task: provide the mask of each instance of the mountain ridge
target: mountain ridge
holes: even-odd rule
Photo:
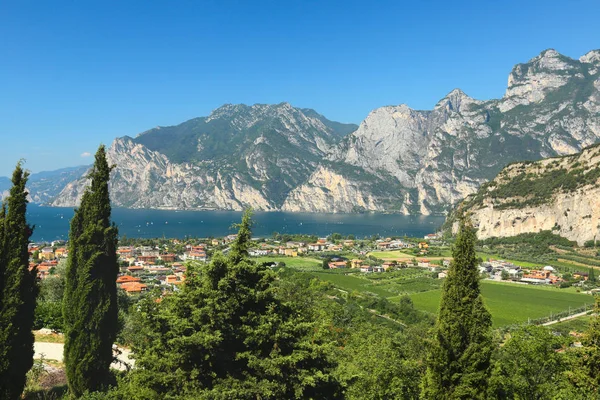
[[[193,209],[240,209],[250,205],[260,210],[280,210],[334,212],[396,212],[406,214],[444,214],[461,199],[475,192],[484,183],[493,178],[508,163],[574,153],[598,141],[600,136],[600,51],[593,50],[575,60],[548,49],[524,63],[515,65],[509,74],[506,92],[501,99],[476,100],[457,88],[442,97],[431,110],[415,110],[404,104],[380,107],[372,111],[358,126],[331,121],[311,109],[295,108],[288,103],[244,105],[227,104],[214,110],[209,116],[192,119],[176,126],[154,128],[132,138],[119,138],[115,142],[121,153],[114,152],[114,160],[118,160],[113,187],[113,199],[118,206]],[[80,179],[56,197],[54,205],[75,205],[84,182]],[[130,192],[133,187],[144,188],[136,202]],[[146,154],[141,169],[135,161],[142,153]]]

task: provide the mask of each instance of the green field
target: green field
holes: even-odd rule
[[[258,263],[269,262],[284,262],[287,267],[291,267],[300,270],[305,271],[322,270],[322,261],[314,258],[306,257],[298,257],[276,256],[265,256],[261,257],[255,257],[251,258]]]
[[[492,315],[493,323],[496,327],[525,322],[529,319],[543,318],[553,313],[564,311],[570,307],[574,309],[593,302],[593,298],[588,295],[564,291],[553,287],[544,287],[482,281],[481,287],[485,303]],[[433,313],[437,313],[440,301],[440,289],[411,295],[416,308]]]
[[[581,317],[554,324],[548,327],[552,330],[559,332],[565,335],[572,331],[582,333],[586,331],[589,327],[591,320],[592,316],[583,316]]]
[[[322,272],[314,272],[311,274],[322,280],[331,282],[340,289],[350,292],[354,291],[365,292],[370,292],[386,298],[396,295],[396,293],[391,292],[367,279],[360,277],[356,277],[352,275],[345,275],[344,273],[330,272],[324,271]]]

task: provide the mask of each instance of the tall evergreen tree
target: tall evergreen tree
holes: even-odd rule
[[[26,380],[26,374],[32,366],[34,351],[33,347],[34,339],[32,331],[37,292],[36,270],[30,271],[29,264],[28,243],[33,230],[26,222],[27,196],[26,185],[29,174],[22,169],[21,163],[18,163],[12,177],[12,186],[6,207],[4,204],[0,213],[0,372],[0,399],[20,399]]]
[[[422,396],[426,399],[479,399],[485,396],[488,374],[490,367],[490,358],[493,347],[491,336],[491,316],[485,307],[480,292],[475,245],[476,239],[475,230],[464,216],[460,222],[460,227],[453,250],[453,261],[448,272],[448,276],[443,286],[439,313],[427,363],[427,371],[422,386]]]
[[[73,396],[80,396],[83,392],[102,390],[111,382],[110,365],[113,359],[112,347],[118,331],[118,314],[116,280],[118,272],[118,265],[116,253],[118,231],[111,221],[111,208],[108,187],[111,168],[107,163],[104,145],[100,146],[95,156],[95,162],[89,177],[91,184],[86,190],[72,220],[69,238],[69,250],[63,306],[63,311],[65,330],[65,343],[64,354],[69,390]]]

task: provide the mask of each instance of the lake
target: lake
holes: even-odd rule
[[[406,216],[390,214],[335,214],[272,212],[255,212],[254,217],[253,237],[270,237],[273,232],[297,234],[313,234],[324,237],[333,233],[339,233],[343,235],[353,234],[358,238],[376,234],[383,236],[405,235],[416,237],[435,232],[444,221],[444,217],[434,216]],[[231,226],[240,221],[242,213],[231,211],[192,211],[148,210],[113,208],[112,219],[118,227],[120,235],[138,238],[151,238],[220,237],[236,232]],[[35,225],[32,241],[49,241],[68,238],[69,224],[74,212],[74,208],[65,208],[43,207],[29,204],[28,209],[28,223]]]

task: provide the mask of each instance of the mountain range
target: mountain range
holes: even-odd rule
[[[509,74],[507,90],[502,98],[482,101],[471,98],[459,89],[453,90],[439,101],[432,110],[415,110],[405,105],[382,107],[372,111],[359,126],[331,121],[311,109],[296,108],[287,103],[272,105],[224,105],[206,117],[196,118],[175,126],[153,128],[136,136],[116,138],[108,150],[109,161],[116,165],[111,182],[112,201],[117,206],[137,208],[196,209],[240,209],[250,206],[257,210],[278,210],[304,212],[357,212],[372,211],[427,215],[444,213],[460,200],[476,192],[481,185],[492,179],[509,163],[572,154],[597,142],[600,137],[600,50],[592,51],[576,60],[550,49],[522,64],[517,64]],[[61,193],[50,193],[40,201],[55,206],[73,206],[78,203],[87,182],[83,171],[78,178],[55,184]]]

